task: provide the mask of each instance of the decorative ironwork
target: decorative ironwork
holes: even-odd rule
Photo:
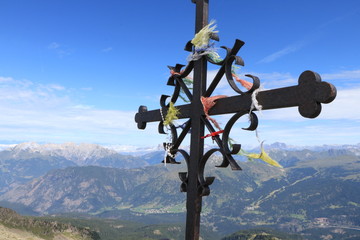
[[[250,113],[250,126],[243,129],[251,131],[256,130],[258,123],[258,119],[255,113],[256,109],[251,109],[252,97],[252,93],[260,87],[260,79],[252,75],[245,75],[253,79],[253,87],[249,90],[245,92],[239,89],[232,77],[231,67],[233,62],[243,65],[243,60],[239,57],[235,55],[244,43],[240,40],[236,40],[233,49],[227,49],[227,55],[223,61],[219,63],[215,63],[208,59],[208,62],[221,66],[206,92],[204,96],[210,96],[221,79],[225,74],[231,88],[240,95],[217,100],[216,106],[210,111],[210,115],[215,115],[236,112],[228,122],[225,127],[222,138],[218,135],[212,136],[219,148],[210,150],[200,159],[199,172],[200,189],[203,196],[209,194],[208,186],[213,182],[214,178],[208,178],[204,179],[203,175],[206,162],[211,155],[216,152],[220,152],[223,156],[223,160],[222,164],[216,167],[227,167],[230,165],[233,170],[241,170],[241,168],[237,163],[232,156],[240,151],[241,146],[236,144],[229,146],[229,137],[231,129],[238,119],[243,116]],[[329,103],[334,100],[336,93],[336,88],[331,84],[326,82],[322,82],[320,77],[317,73],[310,71],[304,71],[299,78],[299,85],[285,88],[264,91],[260,91],[256,97],[263,110],[298,106],[300,114],[304,117],[311,118],[317,117],[321,111],[321,103]],[[160,121],[159,126],[159,133],[165,134],[163,122],[162,118],[159,113],[166,115],[169,107],[166,101],[170,96],[166,95],[162,95],[160,101],[161,109],[148,112],[146,106],[141,106],[135,120],[138,124],[138,128],[145,129],[147,122],[151,122]],[[178,64],[173,68],[177,73],[171,76],[168,81],[167,85],[174,86],[174,91],[170,101],[174,103],[178,100],[181,88],[184,92],[191,103],[193,96],[182,79],[188,76],[194,67],[193,60],[186,66],[184,71],[180,70],[185,65]],[[169,124],[172,137],[172,146],[170,151],[173,156],[178,152],[185,158],[187,164],[189,160],[189,156],[184,150],[178,149],[191,127],[191,119],[182,126],[180,135],[178,135],[178,129],[173,124]],[[181,113],[178,119],[189,118],[192,104],[178,106]],[[212,124],[203,115],[201,118],[210,133],[216,132]],[[186,174],[181,172],[182,191],[186,192]],[[178,164],[172,155],[166,155],[166,163]],[[201,189],[208,189],[203,192]],[[202,112],[202,109],[197,109]]]
[[[181,154],[185,160],[188,171],[178,173],[181,181],[180,192],[187,192],[187,228],[186,239],[199,239],[199,233],[201,205],[201,198],[210,194],[210,185],[214,182],[215,177],[205,177],[204,172],[207,161],[214,153],[219,152],[223,158],[222,163],[216,167],[224,168],[229,166],[234,170],[242,170],[232,156],[240,151],[241,145],[237,144],[229,145],[229,136],[233,125],[244,115],[250,114],[250,126],[243,130],[254,131],[258,125],[258,121],[253,104],[254,99],[261,105],[263,110],[292,107],[298,107],[299,113],[305,118],[315,118],[321,113],[321,103],[329,103],[336,98],[336,89],[332,84],[321,81],[321,77],[317,73],[310,71],[305,71],[299,77],[297,86],[269,90],[259,91],[260,81],[258,77],[251,75],[245,75],[252,80],[252,86],[248,91],[243,91],[238,87],[233,78],[232,69],[233,64],[244,65],[243,59],[236,55],[245,43],[237,38],[232,48],[222,47],[227,52],[223,60],[215,62],[212,58],[205,56],[197,60],[190,61],[187,65],[177,64],[173,67],[168,66],[172,73],[166,84],[175,88],[172,96],[162,95],[160,99],[161,109],[148,111],[146,106],[140,106],[135,118],[139,129],[145,129],[148,122],[159,122],[158,130],[161,135],[165,133],[164,119],[169,109],[170,104],[166,100],[175,104],[183,91],[189,103],[182,105],[176,106],[179,111],[178,119],[189,119],[180,128],[171,123],[167,127],[171,134],[171,143],[164,143],[164,148],[168,153],[163,161],[172,164],[180,164],[175,159],[175,154]],[[227,123],[220,137],[213,125],[205,116],[200,97],[210,97],[225,75],[230,87],[239,95],[218,99],[215,106],[209,110],[208,115],[234,114]],[[196,33],[207,24],[207,0],[192,0],[196,5]],[[209,132],[217,147],[209,150],[204,154],[204,140],[200,138],[204,135],[204,125]],[[207,89],[206,82],[207,63],[218,65],[219,69]],[[179,148],[185,137],[191,130],[191,137],[190,154],[184,150]],[[191,72],[195,73],[192,93],[184,80]],[[185,50],[191,52],[195,49],[189,41],[186,45]],[[218,42],[219,38],[215,33],[209,37]]]

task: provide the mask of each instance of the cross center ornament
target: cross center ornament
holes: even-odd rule
[[[260,91],[260,78],[250,75],[245,75],[253,80],[247,91],[243,91],[238,87],[234,79],[233,64],[244,65],[242,58],[236,55],[245,42],[236,40],[232,48],[223,47],[226,51],[226,56],[222,59],[215,60],[207,48],[197,46],[195,41],[189,41],[184,49],[192,53],[187,65],[177,64],[173,67],[169,67],[172,73],[166,85],[174,86],[174,92],[172,96],[162,95],[160,99],[161,109],[149,111],[145,106],[140,106],[135,118],[139,129],[145,129],[148,122],[159,122],[159,133],[164,133],[164,118],[173,107],[172,104],[176,104],[182,90],[189,102],[188,104],[176,106],[178,119],[188,119],[181,128],[180,136],[177,132],[179,128],[170,122],[168,126],[172,136],[171,143],[163,143],[167,153],[165,162],[175,164],[180,163],[175,161],[175,154],[179,153],[184,157],[188,171],[179,173],[181,184],[180,190],[187,193],[186,240],[199,239],[200,225],[200,217],[202,202],[202,197],[210,194],[209,186],[214,181],[214,177],[204,177],[204,170],[208,159],[214,152],[220,152],[223,157],[223,161],[218,167],[230,167],[234,170],[242,170],[232,156],[240,151],[241,145],[237,144],[229,145],[229,136],[231,129],[238,119],[246,114],[250,114],[250,126],[244,130],[255,130],[258,124],[258,120],[255,113],[254,103],[263,110],[292,107],[298,107],[299,113],[305,118],[315,118],[321,113],[321,103],[329,103],[336,98],[336,89],[332,84],[321,81],[321,77],[317,73],[310,71],[305,71],[299,76],[298,85],[284,88]],[[208,39],[219,41],[217,34],[208,26],[208,0],[192,0],[196,5],[196,24],[195,33],[201,32],[204,27],[208,29]],[[215,97],[216,103],[206,114],[202,100],[211,96],[224,75],[230,86],[238,95],[229,97]],[[222,114],[233,114],[223,130],[216,130],[210,116]],[[208,62],[219,66],[219,70],[207,88],[207,66]],[[219,148],[214,148],[204,153],[204,139],[207,135],[213,138]],[[180,148],[180,144],[191,130],[190,145],[190,153]],[[193,71],[193,80],[192,91],[183,80]],[[205,126],[209,133],[205,136]],[[165,102],[170,97],[170,104]],[[208,43],[208,48],[212,47]]]

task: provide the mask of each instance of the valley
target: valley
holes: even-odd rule
[[[360,236],[359,228],[360,224],[360,145],[336,147],[327,146],[310,149],[288,148],[284,145],[274,146],[268,145],[267,151],[271,157],[280,162],[285,168],[276,168],[257,161],[249,161],[241,156],[236,157],[244,171],[233,171],[229,169],[214,168],[221,161],[220,156],[211,158],[205,172],[206,176],[215,176],[215,181],[210,187],[211,195],[203,198],[202,225],[208,231],[216,233],[217,239],[240,230],[264,227],[300,235],[305,239],[321,239],[318,237],[330,235],[337,239],[355,239]],[[0,199],[0,206],[12,208],[24,215],[75,217],[109,219],[116,219],[144,224],[185,223],[185,194],[180,192],[180,182],[178,172],[185,171],[182,165],[161,164],[164,155],[161,151],[141,156],[122,155],[112,150],[95,146],[87,145],[85,149],[70,147],[55,150],[47,146],[46,150],[36,149],[43,146],[29,147],[19,146],[0,152],[1,176],[0,181],[2,185]],[[139,161],[132,164],[132,168],[127,165],[127,161]],[[26,166],[47,166],[45,167],[24,167],[24,161]],[[74,152],[70,154],[69,149]]]

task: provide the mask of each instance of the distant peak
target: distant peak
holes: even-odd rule
[[[16,145],[11,149],[17,151],[23,150],[26,151],[39,149],[40,148],[40,144],[33,142],[24,142],[26,143],[21,143]]]
[[[72,161],[76,162],[78,164],[82,165],[82,163],[92,158],[100,158],[109,156],[118,153],[114,150],[95,144],[87,143],[82,143],[78,144],[71,142],[60,144],[48,143],[44,144],[40,144],[33,142],[26,142],[17,145],[10,149],[10,151],[13,151],[15,155],[22,152],[39,153],[43,155],[56,156],[60,156]]]
[[[271,148],[275,148],[286,149],[287,147],[288,146],[284,143],[278,142],[274,142],[276,143],[272,143],[270,146]]]

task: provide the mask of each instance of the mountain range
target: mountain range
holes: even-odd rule
[[[76,144],[72,143],[58,144],[49,144],[23,143],[0,151],[0,194],[6,192],[12,187],[29,181],[34,178],[42,176],[52,169],[61,169],[72,166],[98,166],[118,168],[138,168],[151,165],[144,158],[121,154],[111,149],[94,144]],[[153,161],[150,157],[149,162]]]
[[[63,158],[74,163],[78,166],[86,166],[90,165],[111,167],[120,168],[129,168],[140,167],[148,163],[140,158],[136,158],[130,155],[121,154],[117,151],[94,144],[89,144],[85,143],[79,144],[70,143],[58,144],[40,144],[29,142],[31,143],[24,143],[16,145],[13,147],[0,152],[0,153],[9,155],[7,156],[13,159],[17,159],[21,156],[35,156],[33,155],[52,157]],[[0,159],[4,158],[2,155]]]
[[[360,145],[334,146],[324,146],[310,149],[287,147],[285,144],[266,145],[267,153],[285,168],[276,168],[257,161],[247,161],[242,156],[237,158],[243,170],[237,171],[214,167],[221,162],[220,156],[215,156],[209,160],[205,172],[206,176],[214,176],[216,181],[210,186],[211,194],[203,199],[202,224],[221,235],[229,234],[238,230],[256,227],[269,227],[302,234],[305,239],[321,239],[321,236],[331,236],[335,239],[360,239]],[[180,181],[177,173],[186,171],[184,164],[175,165],[153,164],[162,162],[164,152],[159,151],[140,156],[122,155],[113,150],[87,144],[75,146],[70,144],[60,146],[50,145],[22,144],[0,152],[0,164],[2,190],[0,195],[1,205],[16,206],[20,211],[26,209],[40,215],[53,214],[59,215],[70,214],[137,221],[145,223],[184,222],[186,194],[180,192]],[[137,160],[132,169],[125,163]]]

